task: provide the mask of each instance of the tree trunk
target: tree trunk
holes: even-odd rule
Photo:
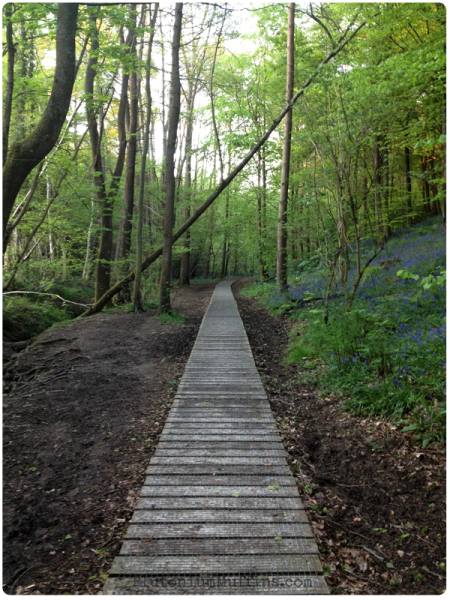
[[[113,240],[112,224],[114,200],[119,186],[124,164],[126,146],[125,123],[125,113],[129,75],[123,72],[122,77],[122,85],[117,124],[119,143],[119,151],[109,192],[107,193],[103,174],[101,153],[96,111],[93,105],[94,81],[98,59],[99,44],[98,31],[92,36],[91,51],[86,72],[85,83],[85,92],[88,99],[86,106],[87,117],[89,129],[94,173],[94,184],[97,190],[96,194],[99,206],[101,223],[101,231],[97,258],[95,288],[95,303],[108,291],[110,284],[110,277]],[[92,25],[96,26],[96,16],[91,16]],[[131,44],[130,38],[127,42],[128,48]],[[110,298],[107,304],[111,304]]]
[[[134,206],[134,192],[136,168],[136,156],[137,142],[136,138],[138,122],[138,98],[137,73],[132,71],[130,78],[129,126],[127,148],[124,191],[121,222],[117,244],[118,244],[117,260],[127,259],[131,246],[131,240],[132,222]],[[132,23],[130,31],[135,35],[136,23],[137,17],[136,12],[132,7],[130,18]],[[124,300],[130,301],[129,292]],[[132,51],[134,51],[135,45],[134,42]],[[123,269],[126,273],[127,268]]]
[[[75,35],[77,27],[78,4],[64,3],[59,3],[57,17],[56,50],[56,61],[55,74],[52,89],[48,103],[40,121],[33,131],[25,138],[12,144],[3,169],[3,236],[5,231],[15,200],[27,176],[51,150],[57,141],[69,108],[75,76]]]
[[[168,128],[168,138],[166,154],[166,179],[165,212],[162,266],[158,314],[167,313],[171,309],[170,300],[171,268],[172,255],[175,185],[174,159],[175,155],[177,131],[180,111],[180,94],[179,57],[183,4],[176,2],[172,49],[171,99]]]
[[[142,257],[143,235],[144,201],[146,161],[148,149],[152,112],[152,100],[150,84],[151,60],[151,54],[157,15],[160,3],[156,3],[150,25],[150,35],[147,58],[146,81],[146,90],[147,110],[141,160],[141,169],[138,206],[138,217],[136,243],[136,256],[135,277],[133,295],[133,307],[135,312],[139,312],[143,310],[141,295],[141,267]]]
[[[406,182],[406,193],[407,211],[406,226],[409,228],[412,224],[412,185],[411,176],[410,169],[411,171],[410,158],[410,151],[409,147],[405,146],[404,150],[405,154],[405,160]]]
[[[287,258],[286,254],[287,242],[287,217],[290,161],[292,120],[292,108],[290,108],[286,115],[285,121],[283,151],[282,162],[281,185],[278,221],[277,246],[277,258],[276,281],[277,288],[281,289],[287,285]],[[294,70],[294,38],[295,16],[295,3],[290,3],[288,11],[287,54],[286,100],[287,104],[291,104],[293,96]]]
[[[11,122],[12,105],[14,85],[14,59],[15,51],[13,38],[12,15],[12,3],[6,3],[4,10],[4,17],[6,24],[6,47],[8,55],[7,70],[6,92],[4,104],[2,141],[3,147],[3,165],[5,165],[8,150],[10,122]]]
[[[186,143],[185,147],[186,159],[185,187],[186,189],[186,206],[182,213],[187,220],[190,216],[190,205],[192,190],[191,191],[192,181],[192,149],[193,127],[193,114],[195,97],[194,92],[194,85],[191,79],[188,85],[187,118]],[[190,231],[188,230],[185,235],[183,241],[183,252],[181,258],[180,279],[179,286],[190,285]]]

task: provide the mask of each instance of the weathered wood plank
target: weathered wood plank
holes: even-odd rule
[[[181,510],[218,509],[244,510],[255,509],[260,510],[269,509],[277,511],[282,511],[298,509],[302,509],[303,505],[299,497],[225,497],[218,497],[148,497],[148,507],[154,509],[163,509],[170,510],[183,509]],[[147,514],[146,510],[136,510],[133,514],[131,523],[144,522],[148,522],[145,520],[151,518],[151,514]]]
[[[187,496],[194,497],[262,497],[298,497],[298,492],[296,486],[285,486],[269,485],[264,487],[259,485],[247,486],[243,485],[223,486],[192,485],[188,486],[151,486],[143,485],[140,496],[159,497],[157,496],[170,497],[174,496],[179,497]]]
[[[250,538],[254,537],[259,538],[292,537],[309,538],[314,537],[305,515],[304,511],[297,511],[299,517],[303,515],[303,521],[298,518],[294,523],[283,517],[284,522],[258,522],[259,513],[268,511],[251,511],[251,518],[257,522],[249,522],[242,519],[236,523],[228,523],[204,522],[202,513],[211,511],[188,511],[191,513],[196,512],[198,522],[157,523],[141,525],[130,525],[125,538],[130,539],[143,539],[150,538],[155,539],[178,538]],[[225,519],[226,511],[222,511],[223,515],[219,517]]]
[[[242,422],[238,422],[230,423],[226,421],[221,423],[216,421],[203,423],[183,421],[185,422],[168,422],[163,432],[180,434],[181,432],[194,433],[201,432],[214,434],[217,433],[221,434],[237,432],[240,434],[248,434],[256,435],[260,433],[279,433],[274,423],[269,421],[264,423],[260,421],[256,423]]]
[[[180,577],[162,576],[137,576],[133,577],[113,576],[108,579],[102,593],[106,595],[150,595],[154,594],[163,595],[183,594],[198,595],[316,595],[325,595],[330,593],[323,576],[307,576],[295,574],[289,575],[248,575],[215,576],[189,575],[184,574]]]
[[[196,442],[174,441],[167,442],[165,441],[160,441],[156,449],[165,448],[171,448],[176,449],[180,448],[187,449],[207,449],[213,451],[223,449],[227,449],[236,450],[240,449],[253,450],[284,450],[283,444],[279,441],[275,442],[271,441],[239,442],[232,441],[208,442],[194,441]]]
[[[130,525],[128,531],[131,537],[135,537],[133,527],[141,528],[141,536],[146,537],[145,529],[148,525],[148,536],[152,535],[153,525],[158,523],[173,524],[189,523],[194,525],[212,523],[218,527],[222,525],[229,526],[242,523],[251,524],[274,523],[278,524],[287,523],[308,525],[308,519],[304,510],[297,509],[270,508],[256,509],[214,509],[192,509],[152,508],[153,502],[150,498],[140,498],[137,503],[136,508],[140,512],[137,520],[132,522],[138,525]]]
[[[179,457],[192,456],[199,456],[212,457],[216,456],[223,457],[278,457],[286,457],[287,453],[283,450],[278,450],[256,449],[251,448],[247,449],[243,448],[238,449],[224,448],[215,449],[201,448],[196,449],[194,448],[173,448],[166,446],[162,448],[158,446],[154,454],[156,456],[175,456]]]
[[[224,475],[284,475],[286,476],[291,475],[290,467],[278,465],[267,466],[247,465],[217,465],[213,466],[191,465],[187,468],[185,464],[179,465],[151,465],[146,469],[146,474],[151,475],[186,475],[187,471],[190,475],[207,474],[211,475],[213,473]]]
[[[147,486],[190,486],[194,485],[221,486],[233,486],[237,485],[246,486],[270,486],[274,485],[283,486],[291,486],[295,487],[295,482],[292,476],[271,475],[267,476],[253,476],[223,475],[219,473],[216,475],[183,475],[147,476],[144,485]]]
[[[213,457],[206,459],[206,457],[198,456],[177,457],[163,456],[153,456],[150,461],[150,465],[163,464],[180,464],[182,463],[186,465],[195,464],[201,464],[207,467],[211,465],[229,464],[232,465],[262,465],[267,464],[267,458],[261,457],[244,457],[240,456],[232,457]],[[287,464],[284,457],[274,457],[270,456],[270,462],[274,465],[281,465],[285,466]]]
[[[186,555],[235,555],[263,555],[272,554],[276,555],[289,554],[312,554],[318,550],[314,540],[294,537],[281,539],[252,537],[254,538],[241,537],[234,539],[167,539],[125,540],[121,549],[120,556],[154,556],[175,555],[179,556]],[[282,536],[274,536],[280,538]]]
[[[144,557],[140,556],[132,557],[119,556],[115,558],[111,570],[111,574],[137,575],[142,574],[149,575],[154,574],[209,573],[233,573],[237,572],[246,573],[292,573],[308,575],[322,574],[322,567],[317,555],[308,555],[292,554],[275,556],[258,555],[250,556],[243,555],[225,556],[162,556]]]
[[[167,433],[162,433],[160,439],[166,441],[170,440],[177,441],[260,441],[258,440],[267,441],[279,441],[280,439],[279,435],[261,433],[257,434],[237,434],[227,433],[217,434],[205,433],[204,435],[198,434],[186,434],[186,435]]]

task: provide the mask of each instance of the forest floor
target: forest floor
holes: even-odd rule
[[[412,435],[398,432],[396,426],[384,420],[357,417],[341,410],[342,401],[302,382],[299,365],[287,365],[284,360],[290,331],[297,324],[285,317],[272,316],[257,299],[242,296],[238,292],[249,280],[240,280],[233,288],[257,366],[274,412],[282,438],[312,525],[331,592],[337,594],[438,594],[445,590],[446,532],[445,449],[439,445],[430,445],[425,450],[412,443]]]
[[[173,309],[185,316],[185,324],[161,324],[155,318],[155,310],[138,315],[120,312],[101,313],[90,318],[72,321],[69,326],[42,333],[17,360],[15,391],[4,396],[3,531],[3,590],[10,594],[96,594],[101,591],[112,559],[118,552],[138,495],[143,484],[146,467],[155,447],[216,282],[193,285],[174,291]]]
[[[42,334],[17,360],[16,374],[21,374],[14,391],[4,397],[4,551],[4,591],[15,594],[99,594],[113,558],[118,552],[144,478],[144,472],[159,438],[179,381],[216,282],[195,285],[176,291],[174,309],[186,316],[185,324],[162,325],[154,319],[155,310],[143,314],[103,313]],[[445,452],[434,444],[423,451],[386,421],[356,418],[341,411],[338,400],[300,382],[298,366],[286,366],[283,359],[292,323],[284,317],[274,317],[255,300],[236,294],[249,280],[241,280],[233,286],[256,362],[277,420],[318,543],[332,593],[397,594],[436,594],[446,589],[442,565],[445,560]]]

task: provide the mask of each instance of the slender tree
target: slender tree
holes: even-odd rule
[[[159,3],[155,3],[154,10],[150,25],[150,36],[148,45],[148,49],[146,69],[146,95],[147,107],[144,138],[141,159],[140,181],[138,205],[138,216],[136,242],[136,261],[133,300],[133,307],[135,312],[140,312],[143,310],[141,298],[141,271],[143,236],[144,204],[145,178],[146,160],[148,151],[152,111],[152,100],[150,84],[151,70],[151,55],[157,16],[159,8]]]
[[[278,219],[277,250],[277,259],[276,280],[277,288],[280,289],[287,285],[287,257],[286,253],[287,243],[287,221],[289,178],[291,146],[292,120],[292,108],[290,107],[285,118],[283,152],[282,161],[281,186]],[[286,99],[287,104],[290,105],[293,97],[294,73],[294,38],[295,16],[295,3],[290,3],[288,10],[287,53]]]
[[[168,125],[168,132],[165,167],[166,192],[165,197],[165,212],[161,278],[158,314],[167,313],[171,309],[170,300],[171,268],[172,254],[174,213],[175,191],[175,167],[174,162],[177,132],[180,110],[180,93],[179,56],[183,7],[183,3],[175,3],[175,17],[172,46],[171,98]]]

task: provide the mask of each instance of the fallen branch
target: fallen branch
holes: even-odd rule
[[[313,73],[294,96],[263,136],[255,145],[246,156],[235,168],[226,179],[222,180],[219,185],[213,193],[192,215],[177,231],[173,233],[172,242],[174,244],[200,217],[213,203],[216,199],[230,184],[251,160],[269,138],[273,132],[283,120],[286,115],[292,108],[312,82],[320,71],[322,67],[338,54],[352,39],[366,23],[365,21],[352,32],[348,39],[345,39],[348,33],[354,25],[355,21],[358,16],[358,12],[338,41],[338,47],[333,50],[319,65]],[[126,286],[134,280],[135,276],[134,270],[127,276],[112,287],[90,308],[79,317],[85,317],[90,316],[102,310],[111,299]],[[141,268],[141,272],[145,270],[162,255],[163,251],[162,245],[143,261]]]
[[[42,292],[22,291],[11,291],[9,292],[3,292],[3,295],[16,294],[28,294],[45,295],[53,297],[56,297],[62,300],[63,302],[76,305],[85,307],[86,308],[93,306],[94,305],[88,304],[84,304],[71,301],[63,298],[57,294],[47,293]]]

